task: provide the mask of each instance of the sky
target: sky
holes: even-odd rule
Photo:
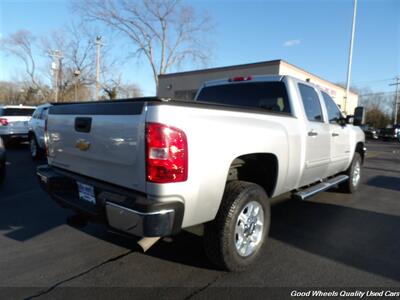
[[[261,0],[257,1],[233,0],[186,0],[186,3],[201,11],[207,11],[213,19],[213,29],[209,34],[210,44],[213,54],[207,67],[216,67],[279,59],[283,59],[312,73],[335,83],[345,83],[346,79],[353,9],[353,0]],[[400,0],[358,0],[351,86],[368,87],[375,91],[391,92],[395,87],[389,86],[395,76],[400,76]],[[69,1],[65,0],[38,1],[0,0],[0,38],[6,37],[17,30],[26,29],[37,35],[46,35],[78,18],[70,9]],[[138,84],[146,96],[155,94],[154,82],[149,67],[144,60],[132,59],[121,64],[121,71],[124,81]],[[22,71],[21,65],[16,59],[0,52],[0,80],[12,80]],[[114,55],[126,56],[127,47],[114,47]],[[200,66],[188,63],[180,71],[197,70]]]

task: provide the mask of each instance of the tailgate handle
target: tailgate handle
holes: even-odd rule
[[[90,132],[91,128],[92,118],[88,117],[77,117],[75,120],[75,130],[78,132],[86,132],[86,133]]]

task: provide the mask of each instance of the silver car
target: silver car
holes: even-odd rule
[[[6,145],[9,141],[20,140],[26,140],[28,137],[28,123],[36,107],[30,106],[0,106],[0,134],[3,138],[3,141]]]
[[[29,128],[29,132],[28,134],[30,146],[30,150],[31,156],[35,160],[40,158],[45,151],[44,135],[45,127],[45,121],[47,117],[48,110],[52,105],[47,103],[39,106],[37,108],[34,112],[28,124]]]

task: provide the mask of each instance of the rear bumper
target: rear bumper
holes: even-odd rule
[[[0,134],[3,138],[5,140],[17,139],[20,140],[27,140],[28,138],[28,131],[24,131],[22,132],[15,132],[9,133],[11,132],[4,133],[0,133]]]
[[[181,230],[184,208],[183,203],[179,201],[167,202],[158,202],[147,198],[145,194],[140,193],[89,178],[63,170],[50,167],[46,165],[37,167],[37,175],[41,185],[51,196],[53,199],[63,207],[72,209],[92,220],[98,222],[105,224],[114,229],[133,235],[143,237],[150,237],[169,236],[177,233]],[[93,186],[95,191],[96,201],[95,205],[79,198],[77,181]]]

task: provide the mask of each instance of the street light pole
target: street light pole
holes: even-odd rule
[[[58,102],[59,85],[60,81],[61,63],[61,61],[63,57],[62,52],[58,50],[53,50],[51,51],[50,52],[50,57],[52,57],[53,58],[52,69],[54,73],[55,79],[54,78],[55,96],[55,102]]]
[[[353,51],[354,40],[355,30],[356,19],[357,7],[357,0],[354,0],[353,16],[352,23],[352,27],[350,43],[349,54],[348,66],[347,73],[346,95],[345,97],[344,108],[344,109],[347,114],[347,105],[349,92],[351,76],[352,61]]]
[[[79,101],[78,100],[78,96],[77,93],[78,95],[77,86],[79,81],[80,71],[78,68],[77,71],[76,69],[74,73],[75,81],[75,102]]]

